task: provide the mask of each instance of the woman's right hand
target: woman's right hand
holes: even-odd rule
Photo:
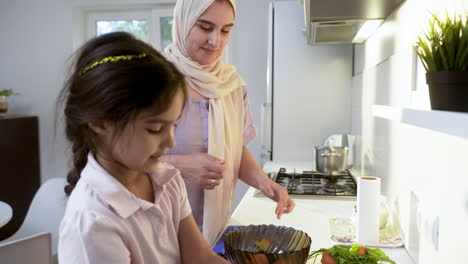
[[[225,169],[225,161],[206,153],[196,153],[198,154],[182,155],[178,155],[170,157],[166,161],[171,164],[180,170],[182,177],[188,180],[202,188],[207,189],[213,189],[219,185],[223,177],[223,172]]]

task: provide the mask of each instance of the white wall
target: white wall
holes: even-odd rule
[[[65,59],[71,54],[71,42],[72,38],[71,31],[71,7],[64,1],[20,1],[0,1],[0,30],[1,34],[0,49],[0,87],[14,89],[19,95],[11,97],[9,114],[16,115],[34,115],[39,116],[39,123],[41,174],[43,180],[52,177],[65,176],[66,161],[64,155],[64,142],[61,130],[57,130],[57,135],[55,135],[54,122],[54,104],[64,78]]]
[[[1,0],[0,5],[0,56],[0,89],[13,88],[19,95],[11,97],[9,115],[35,115],[39,117],[41,175],[42,181],[54,177],[65,177],[67,170],[66,145],[61,127],[55,128],[55,102],[64,80],[68,64],[67,60],[72,53],[76,39],[76,30],[80,27],[75,23],[80,21],[73,16],[76,8],[108,5],[115,6],[123,5],[128,6],[174,3],[175,0],[48,0],[41,1],[29,0],[17,0],[13,1]],[[247,82],[255,125],[260,127],[260,104],[265,101],[266,81],[266,51],[268,12],[268,6],[269,0],[237,0],[238,7],[236,23],[229,50],[229,58]],[[257,138],[248,146],[255,158],[259,160],[260,145]],[[235,206],[246,190],[246,186],[241,184],[236,195]]]
[[[392,14],[372,37],[363,45],[356,46],[356,74],[353,78],[352,98],[353,126],[353,133],[360,136],[357,148],[361,163],[361,174],[382,177],[382,193],[392,199],[396,198],[399,202],[402,225],[405,235],[405,246],[415,257],[415,262],[426,264],[437,263],[459,263],[468,258],[468,230],[465,225],[468,221],[468,164],[466,160],[468,153],[468,139],[451,135],[420,127],[374,116],[372,112],[373,104],[391,106],[390,110],[402,107],[429,109],[428,93],[421,64],[417,63],[414,69],[412,46],[416,41],[416,36],[422,33],[421,29],[427,28],[428,11],[439,12],[454,9],[467,11],[468,1],[464,0],[407,0],[396,13]],[[423,212],[439,217],[440,222],[439,233],[439,246],[437,250],[427,240],[428,233],[418,233],[414,224],[416,212],[411,203],[413,193],[417,196],[421,204],[427,208]],[[459,128],[468,130],[468,124],[458,124]],[[416,91],[411,90],[416,79]],[[420,240],[412,239],[419,234]],[[434,126],[438,125],[434,115]]]
[[[332,134],[349,134],[351,126],[351,99],[352,55],[352,44],[332,45],[307,45],[304,32],[304,16],[303,6],[296,1],[281,1],[275,3],[274,58],[273,127],[273,160],[277,162],[302,161],[309,161],[312,165],[314,157],[314,147],[322,145],[326,138]]]

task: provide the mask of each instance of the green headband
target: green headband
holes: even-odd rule
[[[142,54],[134,55],[126,55],[112,56],[106,57],[99,61],[97,61],[89,65],[83,69],[80,73],[80,75],[82,75],[92,69],[102,64],[110,62],[115,62],[119,61],[124,60],[140,59],[145,57],[148,55],[145,53],[140,53]]]

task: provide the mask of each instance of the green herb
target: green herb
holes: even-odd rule
[[[12,95],[13,94],[13,90],[11,89],[3,89],[5,90],[0,90],[0,96],[7,96],[7,97]]]
[[[461,15],[455,15],[452,19],[447,12],[445,20],[439,19],[438,15],[432,14],[432,18],[429,22],[429,29],[424,38],[419,35],[417,45],[415,48],[417,55],[421,60],[427,72],[454,71],[468,71],[468,18],[464,19]]]
[[[327,249],[322,248],[318,250],[314,251],[309,254],[308,259],[314,258],[314,264],[318,255],[319,255],[326,251],[335,259],[337,264],[357,264],[355,263],[364,264],[376,264],[380,261],[384,261],[393,264],[397,264],[387,256],[386,256],[384,252],[377,248],[365,248],[368,254],[366,255],[361,255],[356,252],[363,246],[356,244],[351,246],[337,245]]]

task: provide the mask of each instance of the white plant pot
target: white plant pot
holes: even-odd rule
[[[0,96],[0,114],[3,114],[7,112],[8,110],[8,97],[6,96]]]

